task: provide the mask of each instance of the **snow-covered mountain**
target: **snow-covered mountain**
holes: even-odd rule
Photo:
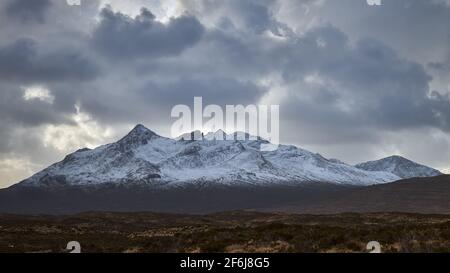
[[[294,185],[306,182],[326,182],[338,184],[361,185],[368,185],[384,183],[399,180],[403,173],[392,173],[398,169],[385,167],[380,170],[363,170],[361,166],[355,167],[334,159],[329,160],[320,155],[293,146],[281,145],[274,151],[261,151],[260,146],[269,143],[263,139],[249,140],[219,140],[218,136],[225,136],[222,131],[205,135],[203,139],[192,141],[185,138],[171,139],[160,136],[139,124],[128,135],[116,142],[93,149],[81,149],[69,155],[62,161],[51,166],[21,182],[21,186],[84,185],[97,185],[110,183],[124,185],[144,185],[155,188],[161,188],[186,185],[203,185],[207,184],[234,185]]]
[[[443,174],[440,171],[417,163],[400,156],[393,156],[385,158],[379,160],[362,163],[355,166],[360,169],[368,171],[380,171],[389,172],[394,174],[402,178],[427,177],[431,177],[441,175]]]

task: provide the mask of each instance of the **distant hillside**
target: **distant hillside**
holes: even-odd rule
[[[435,176],[442,175],[442,173],[435,169],[419,164],[408,159],[400,156],[391,156],[379,160],[362,163],[355,166],[360,169],[368,171],[378,171],[389,172],[394,174],[404,179],[418,177],[431,177]]]
[[[403,180],[387,184],[351,189],[346,192],[337,194],[332,197],[319,200],[310,204],[305,205],[304,203],[282,208],[284,210],[306,213],[329,213],[352,212],[404,212],[446,214],[450,214],[450,175],[443,175],[429,178],[415,178]]]

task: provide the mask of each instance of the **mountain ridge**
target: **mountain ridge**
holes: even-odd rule
[[[92,149],[80,149],[66,156],[63,160],[8,188],[0,190],[0,212],[26,214],[63,214],[87,211],[146,211],[202,213],[242,209],[270,209],[283,207],[310,208],[312,212],[317,211],[314,204],[332,204],[327,210],[333,211],[333,206],[342,202],[331,202],[340,196],[345,196],[350,191],[372,187],[399,180],[399,176],[386,172],[374,172],[362,170],[336,159],[328,159],[318,154],[290,145],[280,145],[276,151],[261,151],[260,146],[269,142],[259,138],[255,140],[217,140],[212,133],[205,139],[196,141],[171,139],[161,136],[139,124],[124,137],[115,142]],[[437,193],[439,207],[446,193],[440,190]],[[429,201],[433,198],[433,183],[429,188],[425,187],[428,191]],[[421,198],[417,190],[411,198]],[[348,205],[342,207],[356,208]],[[377,196],[374,202],[381,199]],[[425,200],[424,204],[431,204]]]
[[[67,156],[60,162],[54,164],[20,183],[21,186],[92,185],[114,183],[124,185],[142,185],[154,188],[177,187],[186,184],[195,184],[214,183],[226,185],[294,185],[306,182],[321,182],[364,186],[390,182],[402,179],[398,175],[385,171],[367,171],[335,159],[328,159],[318,154],[290,145],[280,145],[276,151],[261,151],[260,146],[269,142],[260,138],[254,138],[244,135],[244,140],[217,140],[217,134],[226,134],[222,131],[206,134],[206,138],[199,140],[170,139],[159,135],[139,123],[125,136],[116,142],[100,146],[94,149],[81,149]],[[240,133],[233,133],[236,138]]]

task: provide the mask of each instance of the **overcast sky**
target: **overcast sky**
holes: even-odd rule
[[[68,6],[64,0],[1,0],[0,5],[0,187],[6,187],[61,159],[67,154],[83,147],[92,147],[117,140],[139,122],[160,134],[168,137],[173,119],[169,115],[172,107],[180,103],[192,105],[194,96],[202,96],[205,104],[280,104],[280,142],[296,145],[351,164],[397,154],[444,171],[450,170],[450,0],[382,0],[383,6],[368,6],[365,0],[178,0],[82,0],[81,6]]]

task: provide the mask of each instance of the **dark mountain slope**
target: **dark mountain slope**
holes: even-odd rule
[[[422,213],[445,214],[450,214],[450,175],[443,175],[441,176],[426,178],[415,178],[403,180],[387,184],[377,185],[349,190],[343,194],[336,195],[327,199],[322,199],[307,205],[301,204],[294,204],[290,207],[278,208],[278,210],[286,210],[304,213],[329,213],[352,212],[403,212]]]

